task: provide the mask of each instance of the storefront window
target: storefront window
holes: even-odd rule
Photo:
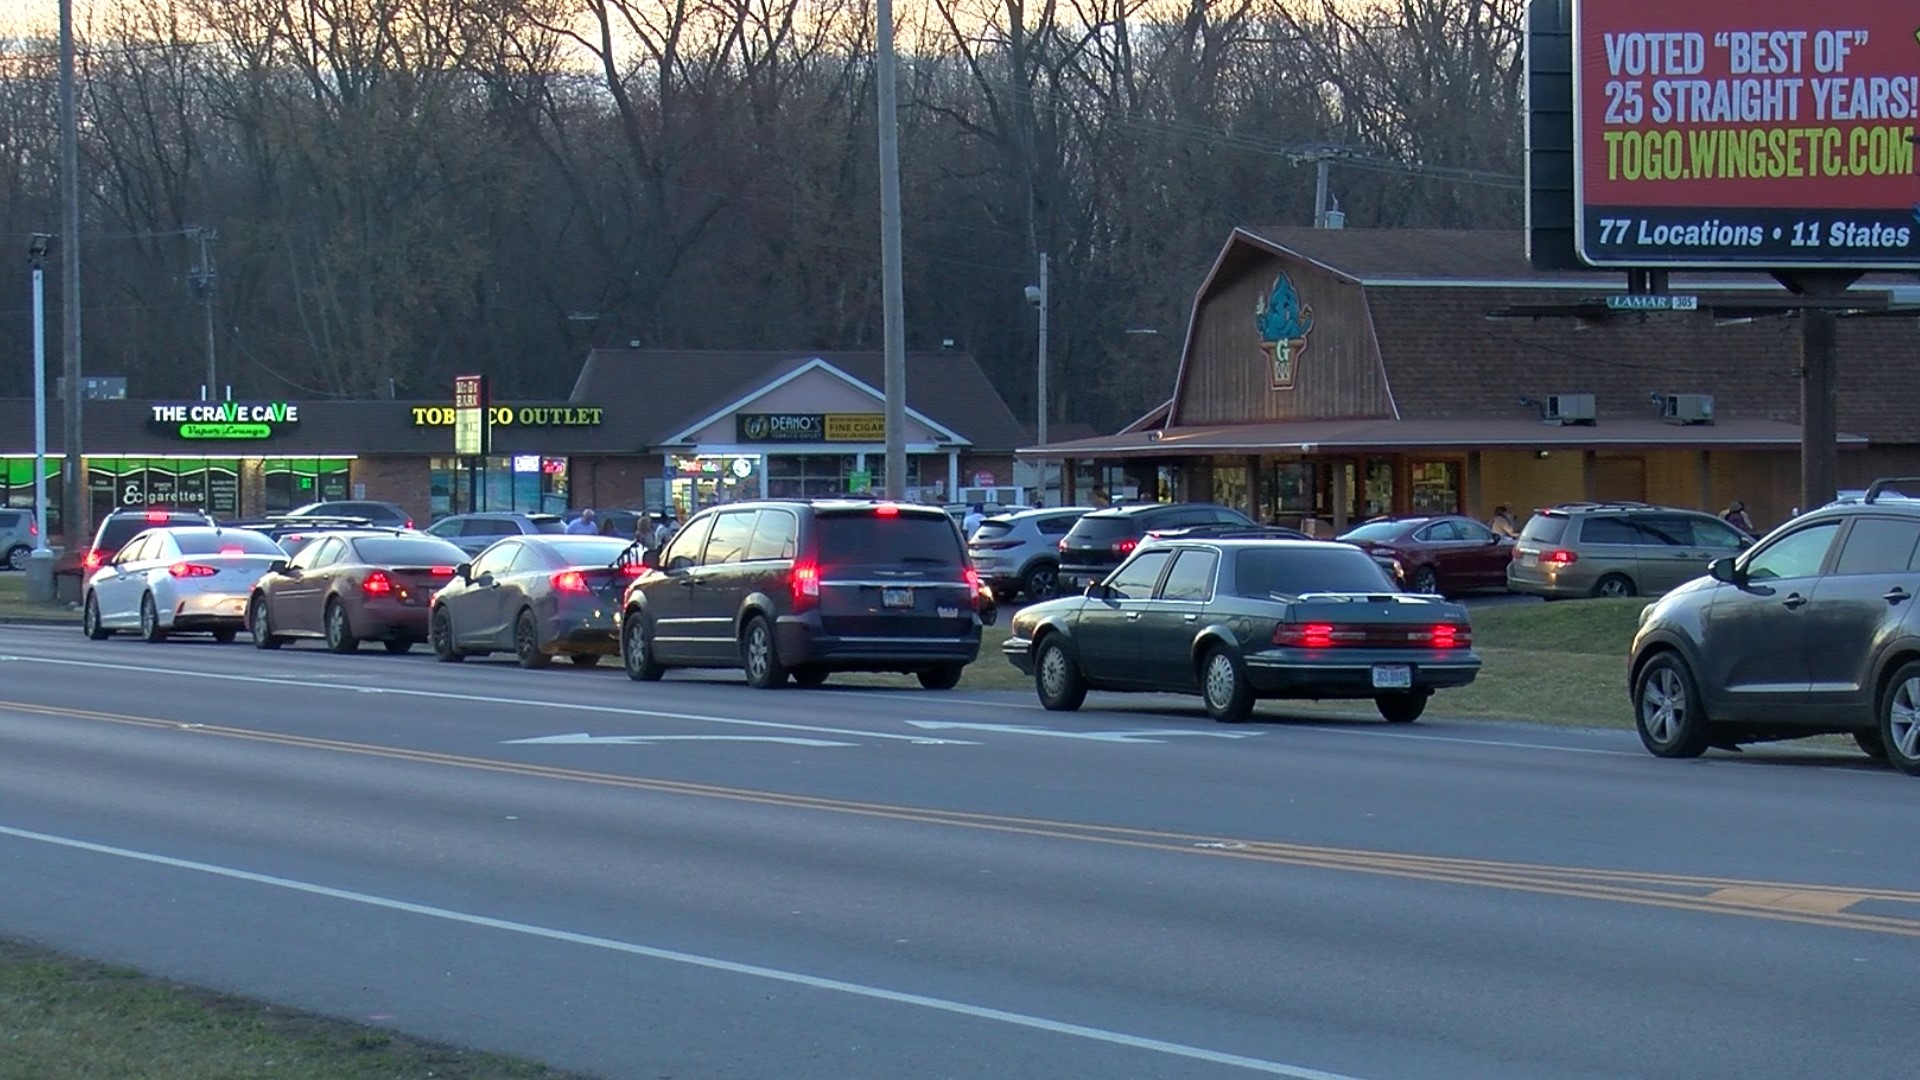
[[[429,464],[429,511],[435,519],[451,514],[484,511],[530,513],[565,513],[569,507],[570,464],[568,459],[529,454],[481,458],[475,470],[471,458],[432,458]]]
[[[1217,504],[1250,512],[1254,511],[1250,496],[1249,471],[1245,464],[1233,464],[1217,462],[1212,469],[1211,498]]]
[[[89,499],[95,520],[111,510],[133,507],[173,507],[201,509],[223,519],[243,514],[240,479],[241,463],[240,459],[88,458]],[[339,468],[341,495],[344,499],[347,460],[318,463]],[[313,475],[317,463],[310,460],[297,463]],[[269,469],[280,462],[268,462]]]
[[[1460,463],[1453,461],[1413,462],[1410,468],[1410,511],[1416,514],[1448,514],[1460,512]]]
[[[1260,470],[1261,491],[1258,505],[1260,518],[1271,523],[1290,524],[1313,513],[1315,468],[1311,462],[1270,458],[1263,461]]]
[[[31,458],[11,458],[0,460],[0,506],[16,509],[33,510],[35,503],[35,461]],[[49,531],[57,536],[62,528],[59,512],[61,460],[49,457],[46,463]]]
[[[1390,514],[1393,506],[1393,462],[1389,459],[1368,459],[1365,464],[1365,471],[1359,516],[1363,519]]]

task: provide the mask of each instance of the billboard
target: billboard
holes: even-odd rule
[[[487,378],[483,375],[461,375],[455,377],[453,410],[454,438],[454,451],[456,455],[471,457],[484,456],[491,452],[489,413],[491,404]]]
[[[1914,175],[1915,133],[1920,121],[1920,9],[1890,0],[1849,0],[1825,5],[1796,0],[1745,0],[1738,4],[1682,4],[1667,0],[1574,0],[1575,245],[1588,265],[1621,267],[1920,268],[1920,179]]]

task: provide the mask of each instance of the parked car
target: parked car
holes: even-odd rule
[[[1204,503],[1137,503],[1095,510],[1083,515],[1059,542],[1061,590],[1074,593],[1105,577],[1136,548],[1149,530],[1167,530],[1202,525],[1257,526],[1247,515],[1228,507]]]
[[[289,560],[278,560],[257,582],[248,600],[247,623],[255,647],[275,650],[292,638],[319,637],[333,653],[354,653],[363,641],[379,640],[389,653],[404,653],[427,638],[429,605],[434,593],[453,579],[455,567],[466,559],[463,551],[445,541],[422,534],[367,530],[318,533]]]
[[[1422,515],[1374,518],[1340,535],[1338,540],[1355,545],[1397,570],[1397,577],[1411,592],[1446,595],[1477,589],[1505,589],[1515,539],[1498,535],[1479,521],[1460,515]]]
[[[340,524],[330,522],[318,525],[304,525],[279,523],[255,528],[277,542],[290,559],[320,539],[338,532],[395,536],[425,536],[422,532],[413,529],[374,526],[359,522]],[[456,562],[466,560],[465,551]]]
[[[1636,726],[1644,746],[1657,757],[1693,758],[1709,747],[1733,748],[1742,743],[1829,733],[1850,734],[1865,753],[1920,776],[1920,502],[1881,495],[1871,487],[1858,503],[1835,504],[1797,517],[1742,554],[1715,559],[1707,574],[1647,606],[1631,647],[1629,674]]]
[[[576,665],[591,666],[618,650],[615,616],[628,575],[638,571],[638,564],[628,560],[634,545],[614,537],[542,534],[505,538],[488,547],[471,563],[457,566],[453,580],[432,597],[428,635],[437,659],[448,662],[496,651],[511,651],[523,668],[547,667],[555,655],[565,655]]]
[[[83,580],[113,559],[125,544],[144,531],[155,528],[217,525],[210,516],[198,510],[128,509],[111,511],[98,524],[93,540],[85,551],[62,557],[62,565],[56,571],[79,573]]]
[[[481,512],[448,516],[435,522],[425,530],[428,534],[447,540],[472,555],[476,555],[501,538],[510,536],[563,534],[567,521],[558,515],[542,513]],[[630,532],[618,538],[624,541],[632,539]]]
[[[1069,507],[1017,511],[987,518],[968,540],[968,552],[980,577],[1000,595],[1024,594],[1029,600],[1047,599],[1058,590],[1059,541],[1091,507]]]
[[[399,505],[390,502],[363,500],[335,500],[310,503],[276,516],[286,518],[338,518],[359,519],[369,524],[407,528],[414,528],[413,516]]]
[[[938,507],[851,500],[742,502],[696,513],[628,588],[621,609],[621,653],[628,676],[650,682],[672,667],[744,669],[748,685],[763,689],[783,686],[790,676],[802,686],[816,686],[838,671],[912,672],[927,689],[949,689],[978,654],[982,623],[982,590],[955,523]]]
[[[1200,694],[1209,715],[1222,722],[1242,722],[1261,698],[1371,699],[1384,719],[1399,724],[1418,719],[1435,690],[1473,682],[1480,666],[1465,608],[1437,597],[1404,594],[1371,558],[1354,546],[1326,540],[1208,539],[1149,542],[1087,592],[1028,606],[1014,616],[1002,652],[1020,671],[1034,677],[1038,699],[1047,710],[1077,710],[1090,689]]]
[[[13,570],[25,571],[39,532],[32,509],[0,509],[0,566]]]
[[[82,628],[89,639],[100,640],[121,629],[137,629],[145,641],[159,643],[175,632],[210,632],[217,642],[230,643],[245,624],[246,607],[254,582],[284,555],[272,540],[251,530],[204,526],[149,528],[137,533],[84,583]]]
[[[1705,573],[1711,560],[1743,551],[1754,539],[1713,515],[1697,511],[1632,503],[1571,503],[1539,510],[1528,520],[1511,551],[1506,577],[1509,590],[1554,599],[1568,597],[1626,597],[1661,594]]]

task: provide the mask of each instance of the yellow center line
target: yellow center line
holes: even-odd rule
[[[1852,912],[1851,906],[1867,899],[1920,905],[1920,892],[1524,863],[1341,848],[953,810],[944,810],[731,787],[687,781],[630,776],[472,756],[34,703],[0,701],[0,711],[68,718],[534,778],[917,823],[1277,865],[1283,865],[1746,917],[1920,938],[1920,911],[1912,918]]]

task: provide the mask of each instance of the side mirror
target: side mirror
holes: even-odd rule
[[[1112,598],[1113,590],[1103,582],[1091,582],[1084,588],[1084,596],[1090,599],[1104,600]]]
[[[457,565],[455,569],[455,576],[464,582],[471,582],[472,578],[472,567],[471,563],[464,562]]]
[[[1740,584],[1743,576],[1737,568],[1736,560],[1732,557],[1721,557],[1713,560],[1708,564],[1707,570],[1710,577],[1717,581],[1736,585]]]
[[[289,560],[283,559],[275,559],[270,564],[268,568],[268,573],[284,575],[288,573],[290,565]]]
[[[669,565],[664,568],[668,570],[683,570],[689,568],[694,565],[693,560],[690,556],[676,556]]]

